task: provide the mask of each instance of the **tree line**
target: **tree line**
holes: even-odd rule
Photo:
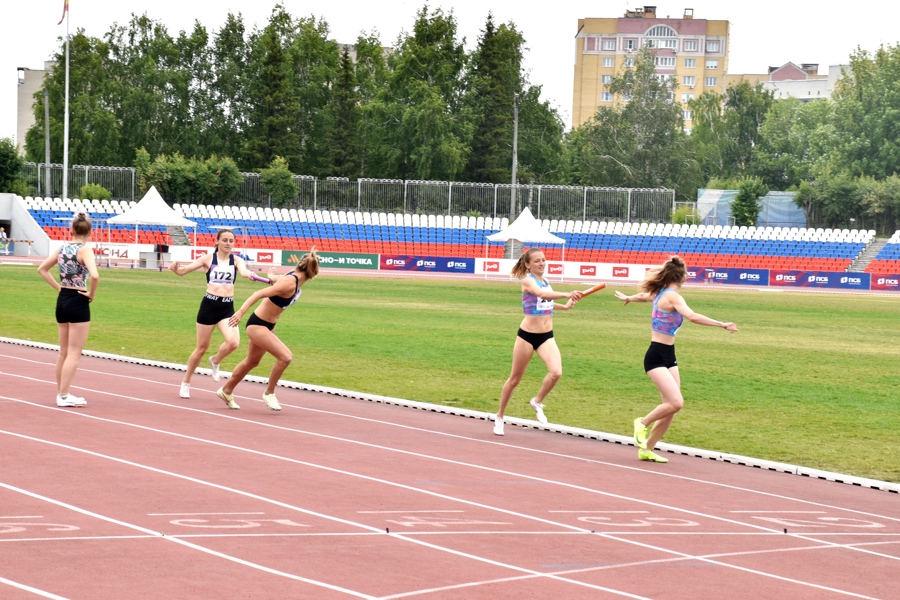
[[[767,190],[794,190],[811,226],[872,228],[882,232],[894,231],[900,211],[900,152],[895,115],[900,109],[900,46],[886,46],[872,54],[857,49],[831,98],[805,103],[795,99],[777,100],[761,85],[740,81],[721,94],[707,92],[682,104],[676,80],[655,73],[652,48],[637,53],[634,67],[613,78],[614,106],[600,108],[591,120],[567,133],[557,109],[541,98],[541,87],[530,82],[522,63],[527,41],[513,22],[498,24],[489,13],[472,51],[459,39],[455,14],[425,6],[417,11],[411,27],[386,48],[375,32],[361,34],[351,49],[329,39],[328,23],[314,17],[294,17],[279,3],[264,26],[248,30],[241,15],[229,14],[221,28],[211,32],[198,22],[191,31],[171,35],[163,24],[143,14],[95,39],[79,29],[70,42],[70,164],[131,165],[160,185],[195,172],[206,177],[190,193],[216,195],[235,183],[239,171],[295,173],[313,176],[510,183],[515,113],[518,117],[518,183],[675,188],[678,200],[695,200],[698,187],[739,189],[748,203],[740,214],[754,220],[754,198]],[[49,78],[51,160],[62,163],[64,50],[61,45]],[[35,95],[36,125],[26,133],[26,157],[33,162],[44,162],[43,89]],[[685,132],[685,109],[690,111],[692,131]]]

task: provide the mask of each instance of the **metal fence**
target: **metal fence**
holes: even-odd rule
[[[134,168],[125,167],[92,166],[84,165],[70,165],[68,169],[68,197],[79,197],[81,188],[88,183],[97,184],[110,191],[113,200],[134,200],[136,191],[136,172]],[[24,176],[30,195],[41,197],[62,197],[63,164],[25,162],[24,167]]]
[[[675,190],[579,187],[573,186],[492,184],[459,182],[371,179],[350,180],[333,178],[322,181],[309,177],[294,176],[299,193],[287,208],[371,212],[464,215],[476,214],[487,217],[515,217],[527,206],[537,218],[646,222],[670,222],[675,208]],[[233,200],[234,205],[271,205],[258,180],[258,174],[245,174],[245,184]]]
[[[636,222],[670,222],[675,208],[675,191],[668,189],[643,189],[540,185],[522,185],[410,180],[328,178],[321,180],[311,176],[295,175],[296,196],[285,208],[371,212],[456,215],[461,216],[475,214],[487,217],[515,217],[527,206],[538,219],[561,219]],[[69,169],[69,195],[76,198],[84,183],[96,183],[110,191],[114,200],[136,200],[136,174],[133,168],[72,165]],[[34,196],[57,197],[62,194],[62,164],[25,163],[26,180]],[[243,183],[233,197],[220,203],[234,206],[272,206],[271,199],[262,184],[260,173],[242,172]],[[49,194],[45,177],[50,172]],[[180,202],[178,198],[167,198],[170,203]]]

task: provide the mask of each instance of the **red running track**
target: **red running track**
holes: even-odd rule
[[[246,382],[237,390],[241,411],[230,411],[213,394],[219,383],[196,375],[190,401],[177,398],[181,372],[84,356],[73,389],[89,400],[86,409],[55,408],[54,351],[0,343],[0,598],[144,599],[165,598],[463,599],[530,598],[592,599],[811,598],[896,598],[900,566],[900,497],[894,493],[673,454],[667,465],[638,462],[635,448],[511,425],[503,438],[494,437],[488,421],[291,389],[278,391],[282,413],[269,412],[261,401],[262,385]]]

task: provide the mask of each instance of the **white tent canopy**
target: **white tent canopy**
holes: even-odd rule
[[[164,200],[153,185],[135,207],[122,214],[108,219],[108,224],[157,225],[191,227],[196,227],[196,223],[177,214]]]
[[[506,229],[486,237],[488,241],[507,241],[511,239],[522,242],[559,244],[563,244],[563,254],[565,250],[565,239],[555,236],[542,226],[534,217],[529,208],[526,207],[515,220]]]
[[[542,243],[565,244],[565,240],[552,234],[547,230],[541,226],[531,213],[530,209],[526,207],[513,223],[509,225],[506,229],[486,237],[491,241],[506,241],[513,239],[523,242],[533,242]]]

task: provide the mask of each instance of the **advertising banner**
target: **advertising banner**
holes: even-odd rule
[[[900,274],[882,274],[870,274],[871,278],[871,290],[877,290],[900,291]]]
[[[748,285],[766,286],[769,282],[769,271],[764,269],[756,269],[736,268],[691,266],[689,266],[687,281],[693,283]]]
[[[439,257],[429,256],[390,255],[381,255],[379,265],[381,270],[396,270],[453,273],[474,273],[476,259],[472,258]]]
[[[871,274],[865,273],[828,272],[820,271],[786,270],[771,270],[769,278],[769,286],[827,288],[865,290],[870,290]]]
[[[318,252],[317,254],[321,268],[338,268],[353,269],[376,270],[379,268],[378,254],[361,254],[334,252]],[[281,264],[287,266],[295,266],[306,253],[306,251],[281,251]]]

